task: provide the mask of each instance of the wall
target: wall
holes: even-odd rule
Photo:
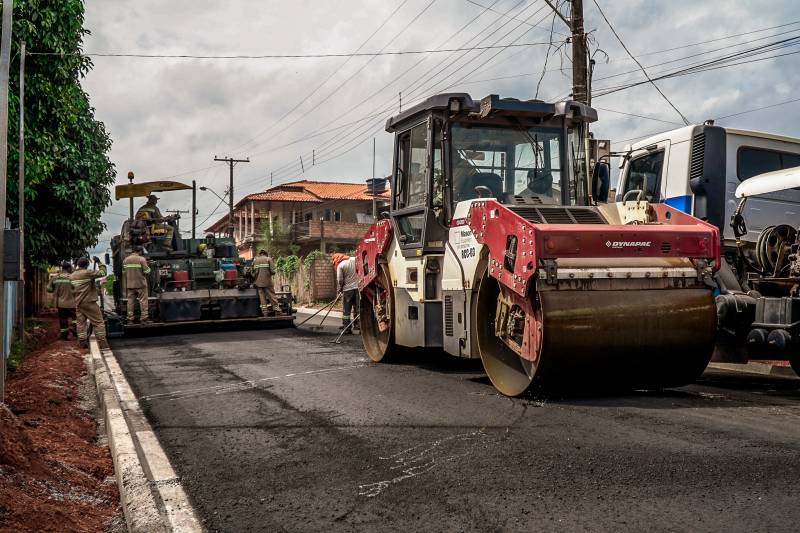
[[[322,300],[332,300],[336,295],[335,274],[329,256],[316,258],[309,273],[302,267],[289,279],[280,274],[276,275],[275,282],[276,290],[280,290],[282,285],[289,285],[298,303],[302,305]]]

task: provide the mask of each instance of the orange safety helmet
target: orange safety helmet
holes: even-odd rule
[[[331,258],[331,259],[334,269],[338,268],[338,265],[345,260],[349,259],[349,256],[345,254],[339,253],[334,253]]]

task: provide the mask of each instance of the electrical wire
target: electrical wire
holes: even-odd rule
[[[562,32],[535,24],[525,23],[533,28],[540,29],[547,32],[551,34],[554,33],[561,35],[569,39],[570,35]],[[490,6],[490,7],[485,6],[473,0],[464,0],[467,2],[483,9],[497,13],[501,13]],[[515,17],[510,17],[506,15],[502,15],[514,20],[521,20]]]
[[[630,51],[623,41],[614,27],[610,22],[597,1],[598,0],[592,0],[597,9],[617,40],[631,59],[637,64],[647,79],[668,104],[669,104],[681,118],[686,125],[691,124],[685,116],[654,82],[648,74],[646,70],[635,56]]]

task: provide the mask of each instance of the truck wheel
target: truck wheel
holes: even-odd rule
[[[395,326],[393,289],[388,271],[385,265],[380,265],[378,274],[374,281],[361,294],[361,302],[360,317],[362,341],[368,356],[375,362],[387,361],[397,355],[398,349],[394,341],[394,330]]]

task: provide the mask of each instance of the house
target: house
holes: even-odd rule
[[[389,197],[388,191],[380,192],[373,197],[366,184],[339,182],[302,180],[275,186],[265,191],[248,195],[239,201],[234,208],[234,235],[241,257],[252,258],[259,243],[264,241],[265,234],[286,236],[291,242],[299,246],[299,255],[305,255],[316,248],[327,253],[337,251],[352,251],[373,221],[373,199],[378,213],[386,209]],[[224,236],[228,230],[227,213],[204,231]]]

